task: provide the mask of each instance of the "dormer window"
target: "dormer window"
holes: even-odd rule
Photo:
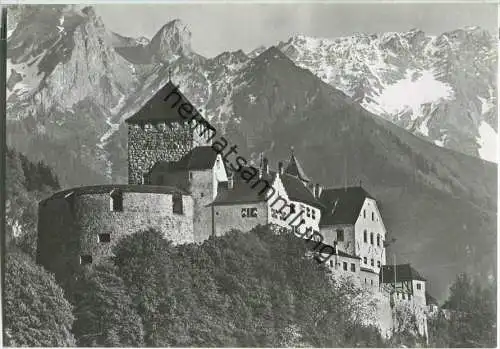
[[[290,204],[290,212],[291,214],[296,213],[296,211],[295,204],[291,203],[293,204]]]
[[[123,211],[123,196],[121,191],[116,189],[110,193],[110,211],[115,212],[119,212]]]

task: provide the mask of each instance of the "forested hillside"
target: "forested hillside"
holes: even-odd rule
[[[14,243],[33,257],[36,250],[36,241],[38,202],[59,189],[59,185],[57,177],[52,173],[51,169],[42,162],[34,163],[28,160],[24,155],[9,148],[7,152],[6,195],[7,195],[6,206],[7,240],[10,243]]]

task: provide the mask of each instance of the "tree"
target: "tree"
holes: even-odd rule
[[[71,297],[75,307],[74,312],[76,319],[73,330],[79,346],[124,346],[143,346],[143,328],[141,319],[134,308],[123,282],[115,273],[115,269],[110,265],[99,265],[81,274],[73,287]]]
[[[53,276],[32,262],[26,254],[16,251],[9,251],[6,255],[5,284],[5,292],[4,307],[6,323],[4,325],[5,330],[4,345],[9,346],[26,346],[49,347],[74,346],[75,342],[71,329],[74,318],[72,314],[72,308],[70,304],[64,297],[63,290],[57,285]]]
[[[496,346],[496,290],[495,283],[491,282],[484,287],[480,283],[478,279],[472,278],[463,272],[462,274],[458,275],[455,281],[450,288],[450,296],[443,306],[449,310],[450,314],[449,330],[450,346],[459,347],[489,347]]]

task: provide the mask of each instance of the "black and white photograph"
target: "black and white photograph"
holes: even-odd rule
[[[267,1],[100,1],[81,3],[6,1],[0,7],[0,195],[2,344],[6,347],[223,347],[286,348],[309,347],[422,348],[497,348],[498,92],[499,8],[497,2]]]

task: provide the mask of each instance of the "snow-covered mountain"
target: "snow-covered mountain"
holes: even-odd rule
[[[488,32],[477,27],[467,27],[433,37],[415,29],[405,33],[362,34],[332,39],[321,39],[297,35],[277,46],[299,66],[309,69],[324,81],[341,90],[358,102],[366,109],[389,120],[411,132],[439,145],[491,161],[497,161],[497,102],[496,98],[497,48],[496,40]]]

